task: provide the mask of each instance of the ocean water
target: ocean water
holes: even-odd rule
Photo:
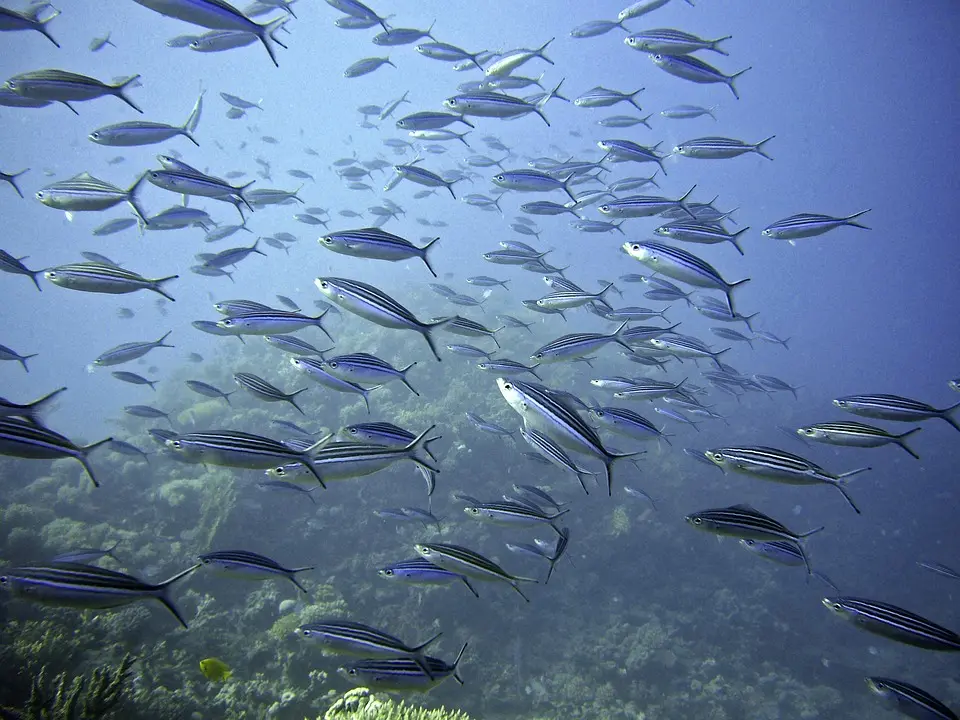
[[[412,112],[440,109],[461,83],[484,77],[420,55],[412,44],[383,49],[370,41],[381,28],[342,30],[335,7],[311,0],[295,2],[274,67],[261,44],[209,55],[164,44],[169,37],[206,31],[126,1],[64,3],[49,27],[60,49],[36,32],[3,32],[2,77],[54,67],[102,79],[140,74],[142,86],[128,91],[143,116],[113,97],[35,109],[1,107],[0,171],[15,174],[26,198],[1,185],[2,248],[35,270],[81,261],[81,251],[98,252],[147,277],[180,276],[165,286],[175,303],[146,290],[125,296],[78,292],[8,274],[0,275],[0,343],[33,359],[0,364],[0,396],[21,404],[66,386],[43,422],[80,445],[114,436],[150,452],[149,462],[97,448],[88,457],[101,486],[94,489],[77,462],[0,458],[0,565],[18,567],[78,548],[120,546],[99,564],[159,583],[213,550],[250,550],[297,568],[308,598],[284,578],[252,584],[200,569],[170,591],[189,630],[155,602],[138,602],[110,612],[47,606],[4,592],[0,601],[0,707],[23,708],[35,678],[80,677],[129,653],[136,658],[117,717],[316,718],[352,685],[336,670],[358,658],[328,655],[293,632],[299,624],[331,616],[371,624],[416,645],[443,631],[429,652],[451,663],[466,642],[459,676],[407,702],[461,709],[474,718],[895,718],[863,680],[882,675],[915,684],[957,709],[960,695],[955,655],[910,647],[841,622],[820,600],[838,594],[892,603],[957,630],[957,581],[919,568],[921,560],[957,568],[957,431],[941,419],[896,424],[842,413],[831,400],[849,394],[893,393],[944,409],[958,402],[956,291],[960,255],[952,227],[959,173],[951,158],[957,127],[957,7],[945,1],[877,8],[874,4],[672,2],[625,24],[631,33],[670,27],[723,41],[728,54],[696,53],[727,74],[751,68],[736,81],[739,100],[722,84],[698,85],[667,74],[623,43],[624,30],[578,40],[569,31],[593,19],[614,19],[624,6],[609,2],[370,3],[392,26],[423,28],[470,53],[551,46],[517,70],[572,100],[596,85],[638,94],[639,105],[587,108],[550,98],[542,112],[510,120],[474,116],[464,143],[410,139],[394,122]],[[279,307],[278,292],[314,315],[318,275],[374,284],[423,319],[461,314],[494,330],[505,312],[533,325],[498,331],[499,356],[527,363],[539,346],[570,332],[612,333],[618,326],[579,307],[562,319],[527,311],[519,301],[549,294],[541,273],[483,261],[507,240],[529,242],[583,288],[595,293],[614,280],[608,303],[662,309],[678,331],[704,340],[738,373],[776,376],[798,390],[725,395],[701,374],[718,370],[711,361],[670,358],[663,371],[629,363],[614,343],[599,350],[592,367],[564,361],[537,369],[545,385],[600,404],[630,407],[670,434],[669,443],[639,442],[601,430],[605,447],[647,453],[616,464],[611,498],[595,458],[570,454],[590,472],[585,495],[572,474],[525,459],[520,416],[503,400],[494,375],[442,346],[467,342],[494,353],[492,340],[435,332],[442,363],[416,333],[384,329],[346,311],[323,319],[339,353],[368,352],[404,368],[418,396],[396,382],[369,393],[370,415],[361,399],[318,386],[260,338],[213,337],[193,329],[191,321],[221,319],[212,303],[241,297]],[[675,244],[711,263],[727,281],[751,280],[734,293],[738,312],[758,315],[751,325],[790,342],[727,343],[710,331],[720,325],[686,304],[646,300],[647,284],[620,282],[621,275],[651,271],[619,250],[623,242],[649,240],[664,218],[631,218],[611,233],[580,233],[567,216],[534,217],[539,238],[510,229],[522,202],[568,200],[564,192],[503,194],[501,215],[458,201],[470,192],[496,197],[495,168],[470,168],[465,158],[485,154],[512,171],[539,159],[601,161],[598,140],[627,139],[666,154],[681,142],[714,134],[764,145],[772,161],[753,153],[720,161],[668,156],[654,186],[628,192],[715,201],[743,246]],[[184,463],[149,437],[148,429],[237,430],[286,440],[279,418],[318,432],[366,421],[390,421],[416,434],[436,424],[437,488],[431,499],[410,462],[303,494],[257,488],[264,471]],[[243,171],[233,182],[294,191],[304,202],[245,210],[247,231],[207,245],[201,228],[91,235],[107,219],[131,216],[128,206],[67,216],[33,197],[46,186],[86,172],[124,189],[169,153],[214,176]],[[839,588],[745,552],[734,537],[718,541],[683,521],[690,512],[747,503],[800,532],[826,526],[803,543],[812,565]],[[498,527],[473,520],[453,492],[495,502],[516,483],[546,487],[564,506],[570,545],[545,586],[547,562],[510,553],[505,544],[555,539],[551,528]],[[529,604],[502,582],[425,589],[383,580],[377,569],[416,556],[415,543],[458,543],[495,560],[512,574],[541,580],[521,585]],[[861,515],[832,488],[782,485],[702,465],[681,451],[757,444],[797,453],[835,473],[872,467],[845,484]],[[417,259],[396,263],[331,254],[316,242],[324,230],[293,218],[308,206],[325,208],[329,232],[368,227],[386,198],[403,208],[383,228],[418,245],[440,236],[429,257],[438,279]],[[616,375],[685,382],[705,389],[695,396],[721,417],[684,426],[653,410],[663,402],[619,401],[589,380]],[[909,440],[920,461],[893,445],[869,450],[799,442],[777,428],[857,419],[899,433],[922,426]],[[350,190],[333,163],[342,157],[410,164],[418,154],[429,171],[470,176],[423,199],[409,180],[384,190],[394,170],[372,171],[368,190]],[[195,146],[183,137],[144,147],[104,147],[86,137],[104,125],[141,119],[181,125],[204,92]],[[862,228],[845,227],[791,244],[759,234],[769,224],[802,211],[843,217],[867,209]],[[265,403],[240,390],[227,403],[191,393],[183,381],[201,380],[230,392],[237,372],[254,372],[289,393],[307,387],[294,406]],[[196,254],[242,246],[279,231],[297,236],[285,252],[261,243],[229,278],[192,274]],[[90,368],[97,355],[123,342],[155,340],[171,330],[170,345],[120,367]],[[384,520],[375,511],[429,504],[443,528]],[[657,170],[655,163],[605,163],[599,177],[576,191]],[[145,182],[139,202],[150,215],[181,202],[179,196]],[[361,105],[384,105],[406,93],[410,100],[372,128],[359,127]],[[714,108],[714,119],[671,120],[659,111],[682,103]],[[456,307],[430,290],[438,282],[483,301],[482,307]],[[388,56],[393,64],[350,80],[342,72],[360,58]],[[240,222],[229,204],[193,198],[220,225]],[[650,127],[602,128],[602,117],[651,114]],[[233,671],[226,683],[205,678],[198,662],[213,656]],[[510,438],[484,433],[466,418],[467,411],[515,432]],[[170,421],[137,419],[123,410],[146,404],[169,413]],[[221,92],[260,104],[232,120]],[[112,369],[156,379],[156,391],[111,378]],[[465,280],[478,274],[510,281],[485,293]],[[324,350],[331,345],[316,327],[296,335]],[[89,40],[109,33],[114,45],[91,53]],[[648,492],[657,506],[625,492],[627,486]],[[388,138],[411,141],[398,153],[383,143]],[[486,135],[500,140],[510,153],[489,148]],[[595,205],[582,209],[584,218],[603,219]]]

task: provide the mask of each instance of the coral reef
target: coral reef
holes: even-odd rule
[[[450,710],[443,708],[428,709],[408,704],[404,701],[396,702],[387,697],[373,694],[366,688],[356,688],[349,691],[339,698],[323,716],[317,718],[317,720],[470,720],[469,716],[458,710]]]

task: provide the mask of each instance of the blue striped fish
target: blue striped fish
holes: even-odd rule
[[[866,682],[871,691],[885,699],[888,703],[908,716],[925,720],[958,720],[958,716],[940,701],[927,692],[918,687],[903,681],[882,677],[867,677]]]
[[[867,209],[848,216],[836,217],[821,214],[803,213],[794,215],[771,224],[762,231],[763,236],[771,238],[788,240],[793,244],[793,240],[817,236],[842,226],[849,226],[864,229],[870,229],[855,220],[871,210]]]
[[[937,409],[925,403],[901,396],[886,394],[876,394],[874,395],[857,395],[841,397],[833,400],[834,406],[856,415],[878,419],[902,422],[915,422],[936,417],[943,419],[960,432],[960,425],[952,414],[960,407],[960,403],[941,409]]]
[[[363,258],[387,260],[393,262],[400,261],[416,257],[421,259],[433,276],[437,275],[430,263],[427,253],[440,238],[433,238],[424,247],[417,247],[405,239],[375,227],[324,234],[317,240],[321,246],[340,254]]]
[[[246,390],[256,397],[268,402],[287,402],[294,406],[301,414],[305,414],[295,400],[296,396],[310,388],[304,388],[287,394],[260,377],[252,373],[240,372],[234,374],[234,380],[239,387]]]
[[[529,602],[529,598],[523,593],[519,586],[520,582],[538,583],[536,579],[511,575],[496,563],[482,555],[462,546],[444,543],[423,543],[415,545],[416,551],[424,558],[436,565],[472,578],[484,581],[500,581],[508,583],[525,601]]]
[[[281,565],[271,558],[253,552],[242,550],[228,550],[207,553],[200,555],[198,559],[203,566],[209,567],[227,575],[244,579],[255,580],[264,580],[276,577],[286,577],[303,593],[307,595],[307,591],[294,576],[298,573],[314,569],[316,566],[306,566],[295,568],[287,568]]]
[[[940,651],[960,651],[960,635],[923,617],[895,605],[856,597],[840,596],[823,598],[822,603],[825,607],[863,629],[915,647]]]
[[[734,83],[737,78],[752,68],[748,67],[740,71],[728,76],[707,63],[691,55],[672,55],[657,53],[649,56],[652,62],[666,72],[677,77],[699,84],[705,84],[724,83],[729,87],[735,98],[740,99],[739,95]]]
[[[78,291],[111,294],[127,294],[143,289],[147,289],[157,293],[171,301],[176,300],[162,288],[162,284],[180,277],[175,275],[154,279],[148,279],[132,271],[105,264],[93,262],[85,262],[58,266],[45,270],[43,274],[46,279],[58,286]]]
[[[447,584],[461,580],[475,597],[479,598],[479,595],[466,577],[459,573],[440,567],[421,557],[394,563],[378,570],[378,575],[383,578],[412,584],[425,585],[436,585]]]
[[[458,673],[458,666],[467,647],[465,642],[454,662],[450,664],[431,656],[424,657],[428,673],[412,659],[402,658],[379,660],[363,660],[339,669],[342,675],[350,682],[356,685],[376,690],[403,692],[408,691],[426,692],[451,676],[462,686],[463,682]]]
[[[11,416],[0,417],[0,454],[15,457],[30,459],[54,459],[71,457],[80,462],[95,487],[100,486],[88,461],[87,456],[91,451],[113,441],[112,437],[84,446],[78,446],[64,436],[33,421]]]
[[[158,584],[146,583],[133,576],[94,565],[68,562],[48,562],[0,569],[0,587],[9,590],[14,596],[42,604],[83,609],[109,609],[123,606],[142,599],[155,599],[162,603],[185,629],[188,625],[168,595],[169,588],[175,583],[200,567],[199,563],[188,568]]]

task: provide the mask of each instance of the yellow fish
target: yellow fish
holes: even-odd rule
[[[224,682],[231,677],[232,672],[226,664],[217,658],[208,658],[200,661],[199,665],[202,672],[208,680],[216,682]]]

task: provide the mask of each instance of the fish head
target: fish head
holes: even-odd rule
[[[475,518],[479,518],[483,515],[483,511],[479,508],[470,506],[464,508],[464,512],[471,517]]]
[[[395,577],[395,571],[390,567],[378,570],[378,575],[383,578],[389,579]]]
[[[458,109],[459,105],[459,101],[457,97],[452,97],[443,101],[443,106],[449,109],[453,110]]]
[[[429,545],[425,544],[415,544],[414,547],[417,553],[421,556],[430,561],[434,556],[434,550]]]
[[[835,597],[824,597],[821,602],[826,608],[836,613],[844,613],[848,612],[841,598]]]
[[[762,230],[761,235],[768,238],[776,238],[776,232],[770,228]]]
[[[707,459],[718,466],[719,466],[722,470],[729,460],[720,449],[713,450],[706,450],[703,454]]]
[[[834,405],[840,409],[844,410],[848,409],[849,404],[845,399],[839,398],[832,401]]]
[[[709,529],[709,525],[706,519],[699,513],[693,513],[684,517],[684,520],[694,527],[702,529]]]
[[[668,64],[667,56],[657,53],[659,54],[653,54],[649,56],[652,62],[658,66],[662,67]]]
[[[686,151],[685,147],[682,145],[676,145],[678,146],[674,146],[673,151],[672,149],[673,154],[685,155]]]
[[[797,429],[797,434],[805,438],[811,438],[811,439],[819,437],[822,434],[814,428],[808,427],[802,427]]]
[[[497,384],[501,394],[509,405],[519,414],[523,415],[527,409],[527,402],[525,398],[513,382],[506,378],[497,378]]]

